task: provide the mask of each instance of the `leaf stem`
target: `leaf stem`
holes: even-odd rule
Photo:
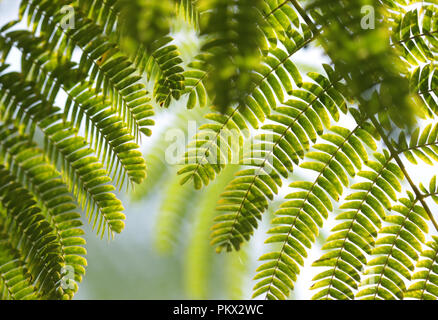
[[[374,115],[370,115],[370,119],[378,131],[384,142],[391,154],[394,159],[397,163],[404,174],[407,180],[413,191],[425,210],[436,230],[438,231],[438,224],[433,215],[430,209],[424,199],[424,197],[415,184],[412,180],[408,172],[400,158],[398,154],[389,140],[387,136],[377,120]]]
[[[299,4],[297,0],[290,0],[290,1],[295,8],[315,35],[319,35],[320,31],[314,23],[307,14],[304,8]]]

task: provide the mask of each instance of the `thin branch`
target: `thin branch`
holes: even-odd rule
[[[432,36],[436,33],[438,33],[438,30],[433,30],[435,31],[420,33],[422,34],[417,34],[407,38],[403,39],[400,40],[392,44],[391,43],[391,47],[394,47],[399,44],[402,44],[411,40],[413,40],[421,37]]]
[[[410,176],[399,156],[398,152],[394,148],[390,142],[387,136],[377,120],[373,114],[370,119],[378,131],[383,140],[385,144],[389,150],[392,156],[404,174],[406,178],[417,198],[421,203],[426,212],[434,226],[438,232],[438,224],[433,215],[430,209],[424,199],[424,195],[420,191],[410,177]]]
[[[291,0],[285,0],[284,2],[279,5],[267,14],[264,15],[264,19],[266,19],[280,9],[290,1]]]
[[[317,28],[317,27],[307,14],[304,8],[299,4],[297,0],[290,0],[290,1],[298,12],[315,35],[317,35],[320,33],[320,29]]]

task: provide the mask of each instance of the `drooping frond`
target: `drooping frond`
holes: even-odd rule
[[[184,82],[184,68],[181,66],[183,61],[180,56],[178,48],[174,43],[174,39],[170,36],[166,36],[154,42],[152,45],[149,54],[145,48],[140,46],[134,59],[135,63],[141,71],[145,71],[149,80],[154,82],[154,97],[161,107],[168,107],[173,99],[179,100],[179,99],[184,91],[185,80]]]
[[[317,175],[313,182],[303,181],[292,182],[290,186],[297,190],[286,196],[287,201],[283,203],[277,211],[272,222],[273,226],[268,232],[270,236],[265,242],[280,244],[280,249],[261,256],[260,260],[264,262],[257,270],[257,274],[255,278],[259,281],[254,288],[254,297],[263,294],[269,299],[285,299],[289,294],[304,262],[304,258],[308,256],[306,248],[310,248],[329,213],[333,210],[332,199],[338,201],[343,192],[343,186],[349,187],[348,175],[353,176],[362,167],[362,163],[368,161],[368,156],[365,150],[364,143],[375,149],[375,144],[372,137],[375,133],[372,128],[358,125],[353,131],[340,127],[332,127],[330,133],[325,134],[321,137],[329,143],[317,144],[313,148],[318,151],[310,152],[306,155],[315,161],[307,161],[300,165],[303,168],[316,171]]]
[[[176,244],[180,243],[181,231],[184,226],[184,221],[189,218],[187,214],[192,203],[190,200],[194,197],[194,192],[193,188],[186,186],[181,187],[177,177],[169,186],[166,192],[160,208],[160,215],[157,220],[155,240],[155,245],[161,253],[168,253],[172,251]]]
[[[47,153],[52,164],[60,164],[62,173],[65,183],[81,205],[81,209],[85,209],[91,224],[92,221],[93,229],[97,227],[97,232],[103,236],[107,231],[109,236],[115,232],[119,233],[123,229],[125,216],[121,212],[123,208],[121,203],[112,191],[116,188],[109,183],[111,179],[102,165],[93,155],[93,151],[87,147],[86,142],[80,136],[75,136],[75,132],[62,123],[56,123],[56,110],[54,114],[45,114],[45,118],[38,123],[47,138]],[[42,156],[44,152],[29,142],[29,137],[18,133],[16,129],[2,126],[0,132],[1,141],[0,146],[2,154],[9,160],[14,160],[16,168],[37,165],[45,160],[41,159],[36,163],[26,161],[38,155]]]
[[[8,235],[2,230],[0,233],[0,300],[29,300],[36,299],[38,296],[37,289],[32,284],[32,278],[24,263],[21,259],[19,251],[13,248],[10,242]],[[2,229],[4,228],[0,225]]]
[[[250,127],[257,128],[276,106],[278,102],[282,103],[284,99],[284,91],[290,93],[293,89],[290,77],[298,88],[302,83],[301,75],[291,59],[294,54],[307,45],[316,37],[305,23],[298,24],[295,10],[287,2],[269,1],[269,8],[260,8],[263,22],[258,25],[264,30],[265,36],[272,41],[270,52],[266,53],[263,63],[253,72],[251,88],[241,103],[229,110],[224,114],[218,113],[207,115],[207,119],[217,122],[204,126],[204,133],[199,135],[196,141],[188,145],[188,151],[185,157],[185,163],[190,164],[178,173],[183,175],[182,184],[192,180],[197,188],[207,184],[221,171],[224,164],[217,166],[217,159],[225,159],[233,151],[225,142],[220,145],[221,135],[226,136],[230,133],[226,130],[234,130],[234,134],[242,139]],[[289,36],[282,39],[282,48],[277,47],[278,43],[268,35],[273,33],[287,34]],[[214,77],[214,72],[209,71]],[[207,142],[205,136],[209,137]]]
[[[230,134],[236,141],[242,141],[244,137],[249,135],[250,128],[258,128],[260,122],[264,122],[270,114],[272,109],[275,109],[278,102],[284,102],[284,90],[289,92],[292,88],[292,80],[297,86],[301,86],[302,80],[298,71],[290,57],[308,43],[311,38],[310,34],[296,32],[294,39],[289,41],[285,50],[277,48],[272,50],[272,53],[265,58],[266,64],[260,67],[254,75],[254,81],[250,93],[245,99],[245,104],[240,104],[232,110],[228,110],[226,114],[214,113],[206,115],[207,119],[215,121],[199,127],[199,132],[195,139],[187,146],[188,150],[184,160],[187,166],[179,171],[179,175],[183,175],[182,184],[192,180],[197,188],[207,185],[218,174],[233,155],[233,146],[228,145],[228,138]]]
[[[51,298],[62,297],[64,293],[61,287],[61,269],[63,262],[60,256],[60,245],[56,240],[56,236],[52,227],[46,220],[30,194],[18,183],[9,174],[7,170],[2,166],[0,173],[1,184],[0,193],[0,200],[3,208],[7,210],[8,214],[4,216],[3,211],[0,217],[0,229],[3,235],[7,235],[9,243],[14,248],[16,253],[19,252],[19,258],[18,266],[23,262],[26,266],[28,271],[31,275],[37,289],[36,293],[41,295],[46,298]],[[30,286],[22,289],[33,289]],[[9,288],[10,292],[12,293],[13,288]]]
[[[184,93],[188,95],[187,106],[186,104],[187,109],[193,109],[197,105],[200,107],[205,107],[209,101],[209,99],[205,85],[205,81],[210,71],[204,55],[197,55],[192,62],[188,64],[188,69],[184,73],[185,88]]]
[[[385,210],[391,209],[391,200],[396,200],[396,192],[401,190],[400,181],[404,176],[389,154],[375,153],[374,157],[377,161],[368,161],[367,166],[372,170],[366,171],[361,171],[356,174],[366,180],[359,182],[350,187],[355,191],[345,198],[346,202],[339,207],[344,210],[335,218],[343,221],[331,230],[333,232],[327,239],[322,249],[329,251],[320,258],[314,262],[312,266],[329,267],[329,269],[319,274],[312,280],[316,281],[311,289],[321,289],[312,299],[328,299],[333,298],[342,300],[354,298],[354,290],[358,288],[363,270],[367,262],[366,255],[370,254],[379,230],[386,215]]]
[[[163,160],[165,156],[165,148],[163,148],[162,141],[159,141],[148,148],[148,152],[145,157],[147,164],[147,178],[137,187],[135,189],[132,194],[132,198],[134,201],[138,201],[149,196],[151,191],[155,190],[156,186],[161,182],[163,177],[166,176],[167,172],[166,162]]]
[[[81,53],[78,69],[89,71],[89,81],[95,83],[96,90],[102,89],[103,96],[110,99],[113,109],[117,110],[120,116],[128,123],[133,135],[138,138],[139,131],[149,133],[150,113],[144,112],[145,108],[149,109],[148,104],[150,100],[144,84],[140,83],[141,75],[130,60],[118,49],[117,45],[109,40],[102,32],[101,28],[85,17],[80,11],[75,12],[74,19],[75,28],[63,28],[62,23],[64,16],[59,10],[58,6],[51,1],[43,0],[27,0],[21,3],[20,14],[22,18],[27,12],[28,24],[35,30],[41,30],[40,35],[49,42],[52,50],[56,49],[61,52],[65,52],[67,58],[71,58],[74,49],[78,47]]]
[[[171,22],[170,18],[176,14],[175,6],[181,2],[181,6],[186,10],[190,10],[186,1],[172,0],[161,1],[157,0],[147,0],[149,1],[137,0],[79,0],[77,6],[82,12],[86,13],[88,17],[101,26],[106,35],[116,35],[121,40],[129,40],[128,46],[139,42],[148,49],[153,42],[158,39],[165,36],[170,32]],[[73,2],[72,4],[77,5]]]
[[[85,137],[96,152],[98,157],[112,175],[113,180],[117,185],[121,187],[127,177],[131,183],[140,184],[146,178],[146,165],[135,139],[129,132],[129,130],[123,120],[112,112],[106,103],[102,103],[99,97],[89,97],[88,86],[85,84],[75,86],[70,93],[64,113],[68,116],[71,111],[71,122],[78,128],[85,115]],[[153,110],[145,106],[143,114],[151,114]],[[151,131],[146,128],[142,128],[143,132],[150,136]]]
[[[30,145],[15,152],[4,154],[10,156],[16,156],[15,160],[10,163],[10,174],[14,176],[16,181],[23,184],[32,193],[50,225],[60,245],[60,250],[59,255],[67,266],[74,269],[72,270],[74,277],[71,281],[81,282],[84,274],[87,263],[84,257],[86,251],[83,247],[85,241],[82,237],[84,231],[80,228],[82,224],[75,199],[71,195],[67,187],[60,178],[60,175],[54,167],[47,163],[45,158],[40,151]],[[77,290],[77,285],[72,283],[69,293],[71,297]],[[19,148],[19,139],[13,148]],[[24,139],[20,142],[26,144],[27,141]],[[15,134],[11,130],[8,134]]]
[[[96,0],[91,3],[87,1],[81,2],[82,10],[86,12],[110,34],[115,32],[120,39],[122,50],[130,55],[141,75],[146,70],[147,80],[154,83],[154,97],[160,106],[168,107],[172,99],[178,100],[184,89],[184,80],[182,62],[179,51],[175,44],[171,35],[170,17],[178,13],[187,18],[189,22],[196,23],[197,11],[192,1],[164,1],[154,0],[150,1],[124,0],[114,0],[108,1]],[[106,28],[112,25],[112,29]]]
[[[226,258],[225,273],[226,284],[229,298],[235,300],[242,300],[247,296],[247,292],[244,290],[245,286],[246,274],[249,272],[248,268],[250,260],[250,249],[251,247],[247,244],[242,247],[239,251],[228,254]]]
[[[426,222],[429,218],[424,208],[417,204],[419,199],[415,199],[413,195],[409,193],[409,198],[403,198],[399,199],[399,204],[392,207],[392,214],[387,216],[385,220],[391,225],[382,228],[379,232],[379,236],[376,242],[376,245],[372,252],[375,257],[367,263],[367,268],[364,273],[367,277],[362,282],[356,297],[363,299],[403,299],[406,288],[406,280],[410,280],[416,263],[422,250],[422,244],[425,240],[424,233],[428,233],[428,227]],[[436,189],[430,192],[436,193]]]
[[[438,240],[436,236],[434,236],[432,241],[427,243],[428,248],[422,251],[419,261],[415,267],[421,270],[415,272],[411,279],[415,282],[405,291],[405,297],[413,298],[423,300],[434,300],[438,299]]]
[[[126,36],[135,42],[143,45],[148,52],[150,52],[154,42],[163,39],[169,34],[171,26],[171,17],[175,15],[175,4],[180,0],[168,0],[164,1],[160,0],[150,0],[146,1],[140,0],[118,0],[120,11],[119,28],[123,36]]]
[[[204,195],[197,207],[198,213],[194,217],[193,226],[194,224],[194,231],[190,236],[189,240],[190,244],[187,249],[184,268],[186,269],[184,282],[190,297],[200,299],[205,298],[212,261],[214,252],[208,242],[209,234],[209,227],[213,220],[216,213],[211,204],[216,202],[219,198],[219,193],[231,179],[233,175],[237,170],[239,166],[229,166],[224,172],[215,184],[210,186],[204,191]]]
[[[317,0],[310,2],[305,12],[301,7],[304,19],[314,28],[321,31],[320,41],[325,51],[333,62],[337,70],[345,79],[353,97],[360,101],[369,91],[375,91],[376,100],[368,104],[366,112],[373,114],[380,111],[384,111],[400,126],[413,124],[414,120],[412,110],[414,106],[409,98],[408,81],[404,75],[408,69],[400,62],[400,58],[396,51],[390,46],[391,25],[384,13],[384,5],[378,0],[363,0],[357,1],[339,0]],[[372,16],[368,13],[372,11]]]
[[[198,121],[202,121],[203,117],[206,113],[204,109],[198,108],[187,114],[183,108],[182,112],[177,114],[175,119],[167,123],[164,129],[167,133],[156,140],[148,149],[145,155],[147,166],[147,178],[132,192],[133,200],[139,200],[149,196],[154,191],[160,188],[160,184],[171,175],[175,173],[173,168],[167,164],[177,164],[180,160],[181,155],[177,153],[181,146],[186,144],[182,140],[185,136],[189,135],[191,131],[190,127],[194,127]]]
[[[333,79],[333,83],[321,74],[309,73],[308,76],[315,81],[301,84],[301,89],[292,90],[291,94],[294,99],[286,101],[284,106],[278,106],[268,118],[274,124],[267,124],[262,127],[263,133],[254,138],[248,151],[241,163],[253,168],[242,170],[226,189],[218,209],[227,213],[216,218],[217,223],[214,227],[212,244],[218,245],[218,250],[224,248],[228,250],[239,249],[240,244],[249,238],[257,227],[257,220],[261,220],[261,215],[282,185],[282,177],[287,178],[294,165],[298,164],[310,147],[323,132],[323,127],[330,127],[330,113],[335,120],[339,120],[339,110],[346,111],[346,100],[339,91],[334,89],[339,79]],[[331,76],[333,71],[329,66],[325,66]]]
[[[410,65],[419,65],[427,62],[436,60],[438,45],[438,9],[432,5],[425,5],[420,8],[401,14],[397,17],[396,25],[391,34],[391,39],[394,45],[400,50],[402,55]]]
[[[263,7],[261,10],[263,13],[263,18],[268,22],[259,26],[271,45],[275,48],[280,42],[285,43],[288,39],[293,38],[294,29],[299,27],[301,23],[299,17],[290,0],[267,0],[263,2]]]
[[[64,108],[65,118],[70,121],[77,130],[84,129],[86,139],[96,151],[99,157],[113,175],[114,180],[121,186],[126,176],[134,183],[139,183],[145,178],[145,163],[138,150],[139,146],[134,142],[134,137],[130,135],[130,130],[123,120],[112,112],[111,105],[104,100],[102,96],[95,95],[89,88],[93,85],[86,83],[76,84],[81,75],[74,63],[68,62],[60,63],[60,59],[53,56],[49,51],[45,50],[45,46],[41,39],[35,38],[27,31],[12,31],[4,36],[0,50],[6,50],[12,43],[23,52],[22,72],[38,87],[40,92],[47,97],[48,102],[52,103],[59,94],[60,90],[67,95],[66,104]],[[32,96],[32,92],[23,93],[22,89],[28,87],[18,74],[2,75],[2,89],[8,91],[4,98],[7,102],[13,96],[27,95]],[[143,106],[143,115],[154,115],[150,106]],[[15,105],[11,103],[6,109],[11,108]],[[148,131],[144,127],[144,132],[150,135]]]

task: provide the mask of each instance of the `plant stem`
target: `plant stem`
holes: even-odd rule
[[[389,140],[387,136],[377,120],[373,114],[370,119],[376,128],[390,152],[392,156],[404,174],[413,191],[425,210],[436,230],[438,231],[438,224],[433,215],[430,209],[424,199],[424,197],[410,177],[408,172],[400,158],[398,154]]]
[[[298,2],[297,0],[290,0],[290,1],[295,8],[315,35],[319,34],[320,32],[320,31],[307,14],[305,10]]]

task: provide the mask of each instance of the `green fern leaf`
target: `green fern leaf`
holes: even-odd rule
[[[360,151],[365,149],[361,141],[366,142],[373,138],[358,125],[354,131],[339,127],[333,127],[332,132],[321,136],[329,143],[315,145],[314,148],[319,151],[311,152],[307,156],[317,161],[304,162],[301,167],[318,172],[314,182],[299,181],[293,182],[289,185],[297,191],[286,196],[287,201],[281,205],[272,222],[273,226],[268,232],[270,236],[265,243],[280,243],[280,250],[259,257],[264,263],[257,270],[257,274],[255,278],[259,281],[254,288],[254,297],[265,294],[268,299],[285,299],[294,287],[294,283],[307,255],[307,248],[310,248],[329,213],[333,210],[332,199],[338,201],[343,192],[343,186],[349,186],[347,175],[355,176],[356,169],[361,169],[362,163],[368,161],[367,154]],[[364,135],[367,139],[361,139]]]
[[[124,118],[129,118],[130,129],[137,140],[139,131],[149,133],[147,126],[151,124],[148,118],[150,114],[143,111],[148,108],[149,97],[144,85],[139,81],[141,77],[131,61],[124,55],[120,51],[115,44],[102,34],[101,28],[87,19],[79,12],[74,15],[75,29],[64,30],[60,24],[64,16],[58,9],[57,5],[48,0],[30,0],[21,2],[21,16],[28,12],[29,23],[33,26],[34,30],[41,28],[41,36],[49,41],[53,50],[55,45],[60,44],[58,50],[66,52],[66,58],[71,58],[74,49],[78,47],[82,51],[79,66],[80,70],[90,71],[89,80],[95,82],[96,88],[102,88],[103,95],[111,100],[113,108]]]
[[[48,148],[50,159],[53,164],[60,162],[65,183],[78,200],[82,209],[86,209],[89,220],[93,222],[93,228],[97,227],[97,232],[103,236],[107,230],[109,237],[114,232],[120,233],[124,226],[123,220],[125,216],[119,211],[123,210],[121,203],[112,192],[115,188],[108,183],[111,179],[96,158],[92,156],[92,150],[84,147],[86,143],[83,139],[74,136],[72,131],[68,127],[56,125],[52,126],[55,117],[48,117],[39,125],[48,138]],[[16,128],[8,129],[2,125],[0,133],[2,142],[0,146],[4,155],[10,160],[15,159],[17,166],[28,166],[39,165],[32,162],[26,164],[27,159],[44,153],[40,150],[29,144],[29,137],[17,133]]]
[[[272,200],[274,195],[278,193],[278,188],[282,186],[282,177],[287,178],[294,165],[299,163],[309,149],[310,145],[316,141],[317,136],[323,133],[323,126],[330,126],[329,111],[335,119],[339,118],[338,109],[345,110],[346,105],[345,98],[337,91],[331,90],[335,84],[320,74],[310,73],[309,76],[314,79],[316,83],[302,83],[302,90],[292,90],[291,94],[297,99],[287,101],[284,106],[279,106],[268,118],[274,123],[262,126],[265,133],[259,134],[252,140],[250,150],[240,163],[254,167],[237,173],[237,178],[230,183],[222,197],[218,210],[227,212],[225,214],[216,218],[217,224],[213,227],[212,244],[218,245],[219,252],[223,247],[229,250],[233,248],[238,249],[241,243],[249,238],[257,227],[257,220],[261,220],[261,214],[267,209],[269,200]]]
[[[224,114],[216,113],[209,114],[205,117],[216,122],[201,126],[196,140],[190,143],[184,160],[187,165],[177,173],[184,176],[180,182],[185,183],[189,181],[194,181],[195,187],[200,188],[206,185],[220,173],[223,167],[235,153],[227,143],[229,134],[243,145],[244,136],[248,136],[250,127],[258,128],[260,122],[264,122],[267,116],[271,113],[271,109],[275,109],[278,101],[282,102],[283,94],[282,88],[291,88],[291,78],[300,87],[302,83],[301,77],[290,57],[307,43],[308,39],[301,36],[296,38],[296,42],[291,42],[287,52],[280,49],[274,49],[272,56],[266,58],[277,63],[272,67],[261,67],[255,78],[251,94],[245,98],[245,104],[240,105]],[[275,74],[279,69],[280,75],[278,79]]]
[[[0,173],[1,182],[0,197],[3,206],[8,212],[8,216],[0,215],[0,225],[3,234],[6,233],[9,238],[9,242],[15,249],[20,251],[20,258],[28,267],[28,271],[36,281],[35,284],[38,293],[47,298],[62,297],[63,291],[60,285],[61,275],[61,269],[63,262],[60,256],[60,245],[56,240],[56,236],[52,227],[45,219],[32,197],[28,192],[17,183],[13,179],[3,167]]]
[[[20,252],[11,246],[8,235],[2,231],[0,237],[0,300],[32,300],[39,297],[37,288],[33,285],[31,276],[20,256]]]
[[[412,277],[414,282],[406,291],[405,295],[406,297],[424,300],[436,300],[438,297],[438,240],[435,236],[432,242],[427,243],[428,248],[422,252],[421,256],[421,260],[418,262],[416,267],[421,269],[415,273]]]
[[[367,180],[352,185],[350,189],[357,190],[345,198],[346,202],[339,207],[344,210],[335,218],[343,221],[333,228],[332,233],[326,241],[322,249],[329,251],[314,262],[312,266],[325,267],[331,268],[317,275],[313,280],[317,282],[311,288],[321,290],[312,298],[319,299],[335,298],[340,299],[354,299],[354,290],[358,288],[363,269],[367,262],[366,256],[371,253],[378,232],[386,215],[385,211],[391,208],[390,199],[394,199],[396,192],[401,190],[401,186],[398,180],[402,180],[404,175],[388,154],[375,154],[374,157],[379,161],[368,161],[367,166],[373,171],[360,171],[357,175]]]
[[[391,225],[382,228],[379,232],[379,236],[376,242],[376,245],[372,252],[375,257],[367,263],[367,268],[364,274],[368,277],[362,281],[360,290],[355,296],[362,299],[403,299],[406,288],[406,280],[410,280],[414,269],[414,262],[417,261],[422,249],[422,244],[425,240],[424,233],[428,233],[428,228],[425,221],[429,219],[428,215],[422,206],[416,205],[419,199],[415,199],[410,193],[409,198],[399,199],[399,204],[392,207],[393,214],[386,217],[385,221]]]

